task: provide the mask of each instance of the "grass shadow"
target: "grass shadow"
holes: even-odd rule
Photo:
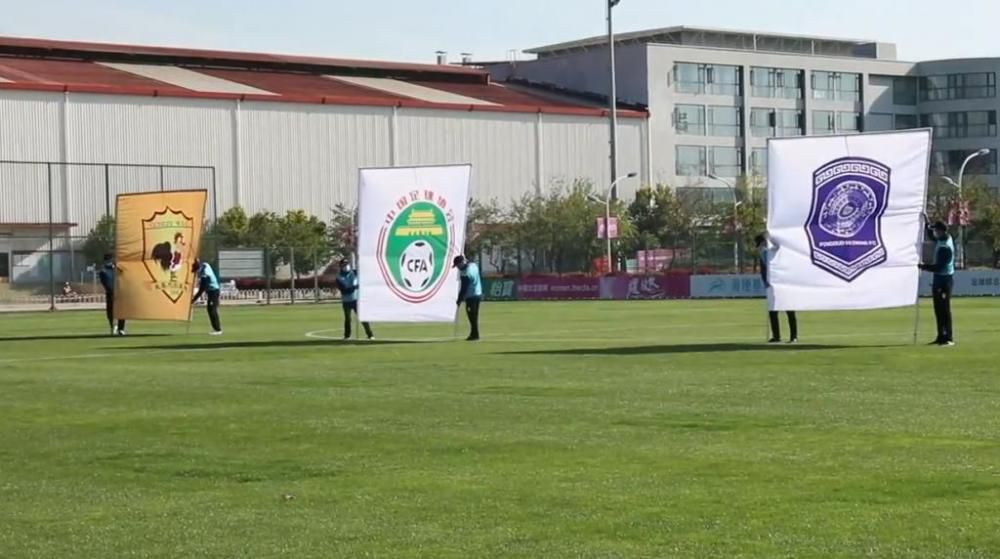
[[[582,348],[501,352],[505,355],[552,355],[575,356],[611,356],[687,354],[712,353],[752,352],[775,352],[816,351],[850,349],[869,349],[895,347],[886,345],[850,346],[842,345],[794,344],[779,345],[742,343],[707,343],[705,344],[685,344],[594,348]]]
[[[23,336],[9,337],[0,337],[0,343],[7,342],[55,341],[86,340],[99,339],[107,339],[111,338],[118,339],[143,338],[165,337],[168,334],[144,334],[130,335],[122,337],[115,337],[105,333],[103,334],[78,334],[56,335]]]
[[[225,349],[249,349],[335,347],[342,346],[377,346],[421,344],[430,342],[383,340],[362,341],[304,340],[263,340],[261,341],[241,341],[210,343],[195,343],[137,346],[119,346],[105,349],[130,351],[141,350],[172,351],[210,350]]]

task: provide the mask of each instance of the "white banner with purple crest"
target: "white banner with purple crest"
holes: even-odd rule
[[[920,251],[931,142],[930,129],[895,132],[769,140],[768,147],[768,167],[769,306],[770,310],[836,310],[888,308],[915,305],[918,296]]]

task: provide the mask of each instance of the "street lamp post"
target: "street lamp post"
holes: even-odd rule
[[[985,156],[991,154],[990,149],[983,148],[971,154],[964,160],[959,172],[957,182],[946,176],[942,177],[943,180],[956,188],[958,193],[958,201],[959,233],[956,259],[959,269],[965,269],[965,250],[964,243],[966,226],[963,222],[962,215],[962,210],[964,209],[963,186],[964,174],[969,163],[974,159],[981,156]]]
[[[612,246],[610,234],[610,206],[612,199],[611,195],[618,183],[626,179],[635,178],[639,173],[632,172],[627,175],[619,178],[613,181],[608,188],[606,195],[603,199],[593,195],[589,197],[593,201],[605,204],[604,231],[606,242],[606,255],[609,271],[612,271]]]
[[[709,178],[722,183],[729,188],[733,196],[733,218],[734,240],[733,250],[734,266],[734,271],[739,272],[739,239],[738,208],[743,203],[738,200],[736,188],[733,183],[714,174],[709,174]]]
[[[607,0],[607,16],[610,84],[609,103],[610,125],[610,152],[611,180],[613,185],[618,180],[617,151],[617,95],[615,49],[613,18],[613,9],[622,0]]]

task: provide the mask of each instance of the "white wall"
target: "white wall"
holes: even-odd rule
[[[219,213],[237,204],[250,211],[304,209],[326,220],[335,204],[355,205],[358,167],[422,164],[473,163],[473,196],[507,202],[528,193],[543,192],[555,181],[583,178],[604,186],[609,177],[607,120],[603,118],[526,113],[440,111],[408,108],[346,106],[75,94],[0,91],[0,160],[18,160],[214,166]],[[72,234],[85,235],[106,209],[104,167],[53,168],[53,220],[80,223]],[[46,168],[0,164],[0,222],[46,222],[49,213]],[[623,117],[619,131],[620,172],[646,170],[645,121]],[[158,168],[111,168],[111,198],[120,193],[158,190],[161,179]],[[210,188],[212,174],[201,170],[167,169],[162,180],[166,188]],[[627,181],[622,190],[630,193],[640,181]]]

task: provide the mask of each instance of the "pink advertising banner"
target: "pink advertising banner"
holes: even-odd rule
[[[593,277],[553,277],[535,276],[522,278],[518,283],[518,299],[523,300],[584,300],[600,298],[600,279]]]

